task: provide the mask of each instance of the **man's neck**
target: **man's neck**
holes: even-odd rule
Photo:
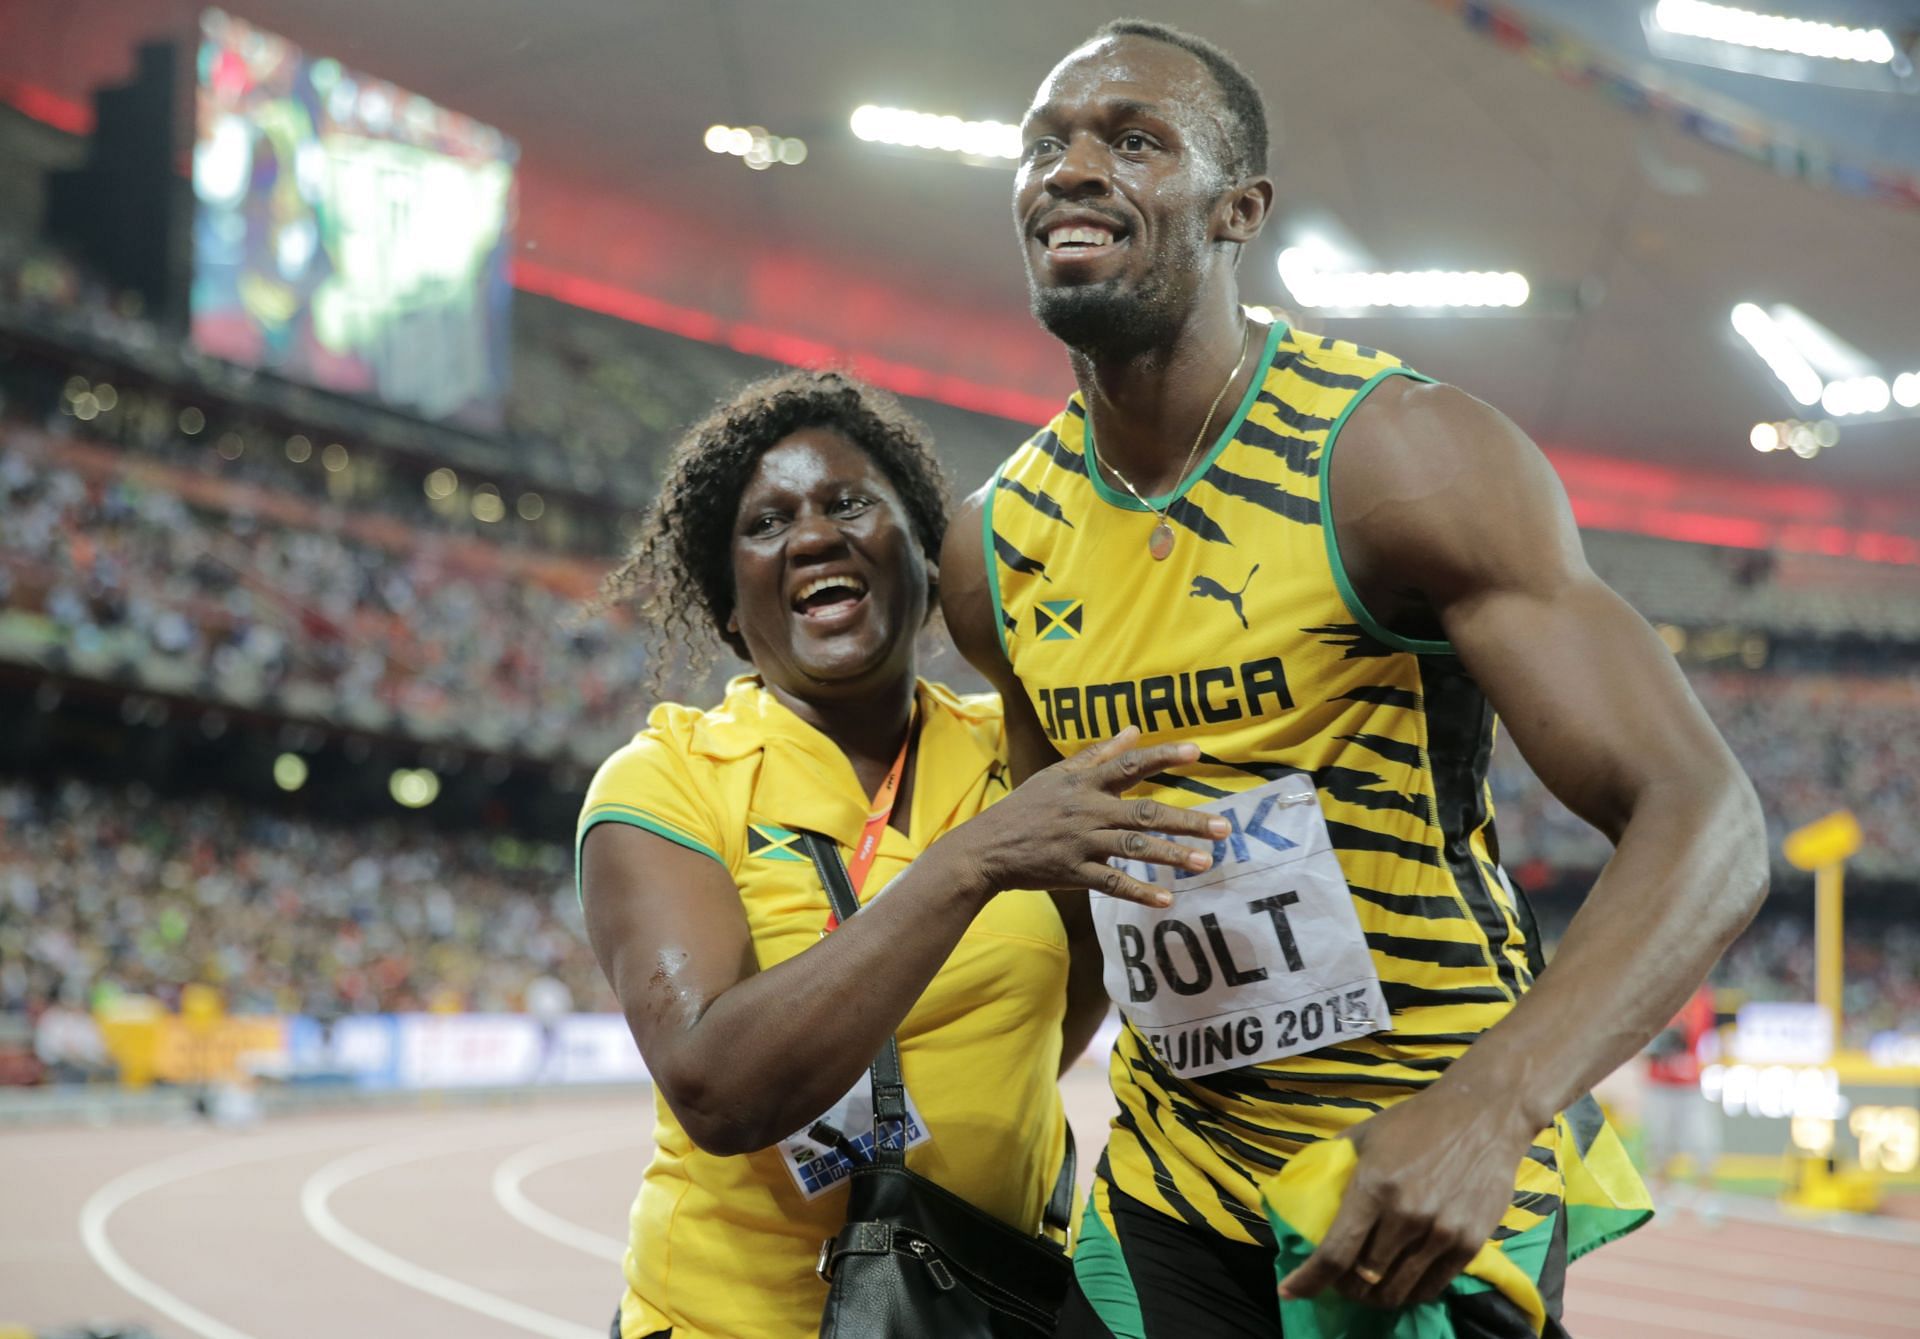
[[[1247,344],[1257,336],[1234,299],[1199,303],[1169,343],[1120,357],[1074,351],[1072,361],[1102,463],[1147,497],[1163,494],[1178,486],[1184,462],[1198,457],[1208,435],[1217,433],[1244,395],[1247,372],[1256,359]],[[1238,367],[1234,385],[1221,389]]]

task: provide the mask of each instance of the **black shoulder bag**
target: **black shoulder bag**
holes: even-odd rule
[[[846,1227],[822,1244],[817,1271],[830,1288],[820,1327],[820,1339],[1028,1339],[1051,1335],[1072,1277],[1066,1248],[1048,1237],[1027,1235],[904,1167],[907,1115],[897,1044],[890,1036],[871,1066],[875,1138],[873,1159],[852,1171]],[[842,924],[860,909],[837,845],[815,833],[801,837]],[[1045,1211],[1044,1225],[1067,1234],[1075,1186],[1075,1155],[1069,1129],[1064,1163]]]

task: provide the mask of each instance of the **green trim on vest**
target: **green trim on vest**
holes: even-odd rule
[[[1145,505],[1128,493],[1115,489],[1105,481],[1099,468],[1091,411],[1086,412],[1085,449],[1088,478],[1097,495],[1103,500],[1122,509],[1139,512],[1164,511],[1185,494],[1204,475],[1235,437],[1262,390],[1275,353],[1288,328],[1284,323],[1275,322],[1265,340],[1258,373],[1251,381],[1235,414],[1203,458],[1171,491],[1159,497],[1148,498]]]
[[[1349,577],[1340,554],[1336,532],[1332,499],[1332,458],[1338,435],[1350,416],[1376,386],[1391,377],[1404,376],[1425,383],[1432,383],[1434,379],[1408,368],[1397,367],[1384,369],[1370,377],[1354,394],[1327,430],[1321,457],[1321,523],[1328,559],[1339,594],[1358,625],[1370,636],[1394,649],[1418,655],[1453,654],[1453,647],[1449,641],[1413,639],[1391,631],[1376,621],[1361,601]]]
[[[1002,606],[998,564],[992,520],[994,501],[1007,464],[1003,461],[989,481],[982,500],[982,533],[983,555],[991,601],[994,627],[1000,648],[1010,664],[1011,658],[1007,640],[1005,614]]]

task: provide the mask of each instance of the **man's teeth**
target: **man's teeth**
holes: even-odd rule
[[[815,578],[804,584],[794,597],[796,603],[802,602],[820,591],[837,588],[846,590],[854,597],[864,594],[866,590],[865,583],[858,578],[850,576],[831,576]]]
[[[1113,232],[1104,228],[1080,226],[1062,226],[1051,229],[1047,236],[1047,245],[1050,250],[1066,245],[1078,245],[1101,246],[1113,242]]]

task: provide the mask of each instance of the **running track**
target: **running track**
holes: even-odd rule
[[[242,1135],[195,1126],[44,1130],[0,1136],[0,1323],[50,1328],[92,1318],[143,1320],[168,1339],[385,1339],[603,1339],[619,1288],[618,1261],[627,1208],[646,1155],[651,1110],[642,1097],[553,1099],[505,1106],[279,1118]],[[1570,1272],[1568,1321],[1578,1339],[1807,1339],[1920,1337],[1920,1237],[1868,1237],[1779,1222],[1731,1220],[1711,1230],[1685,1218],[1657,1224],[1584,1260]],[[1068,1099],[1083,1149],[1097,1147],[1108,1104],[1101,1075],[1088,1068],[1068,1076]]]

